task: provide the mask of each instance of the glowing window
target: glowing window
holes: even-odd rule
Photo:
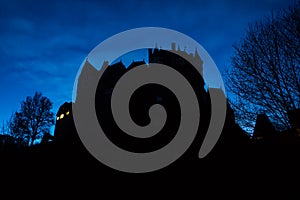
[[[69,115],[69,111],[68,112],[67,110],[66,115]]]
[[[64,116],[64,114],[61,114],[59,118],[60,119],[62,119]]]
[[[59,117],[57,117],[56,120],[59,120]]]

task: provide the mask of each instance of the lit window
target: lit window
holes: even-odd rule
[[[67,110],[66,115],[69,115],[69,111],[68,112]]]
[[[64,114],[61,114],[59,118],[60,119],[62,119],[64,116]]]
[[[56,120],[59,120],[59,117],[57,117]]]

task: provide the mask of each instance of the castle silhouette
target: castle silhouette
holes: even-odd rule
[[[165,109],[167,113],[167,119],[163,128],[159,133],[152,137],[142,139],[127,135],[118,127],[113,118],[110,103],[113,89],[118,81],[124,74],[138,66],[146,64],[145,60],[141,61],[134,61],[127,67],[120,61],[108,66],[104,72],[98,84],[95,96],[95,108],[99,123],[108,138],[116,145],[126,150],[133,152],[148,152],[156,150],[169,143],[176,134],[180,121],[180,106],[177,99],[171,91],[165,87],[154,84],[148,84],[139,88],[131,97],[129,108],[131,116],[135,123],[141,126],[147,125],[150,121],[148,115],[148,111],[151,106],[155,104],[161,104]],[[176,44],[172,42],[170,51],[156,48],[152,49],[148,49],[148,63],[157,63],[166,65],[176,70],[187,79],[194,90],[198,100],[200,109],[200,120],[198,132],[194,142],[186,154],[190,157],[196,158],[209,124],[211,113],[211,105],[209,92],[203,78],[203,61],[198,53],[197,49],[192,53],[188,54],[185,50],[180,50],[180,46],[176,50]],[[72,115],[72,102],[66,102],[60,107],[56,116],[57,120],[54,134],[55,140],[59,143],[71,145],[72,144],[80,145],[80,140],[77,134]],[[242,147],[249,144],[250,138],[235,122],[233,111],[227,103],[227,113],[224,131],[220,139],[219,145],[237,146]],[[91,79],[97,79],[98,71],[86,60],[85,64],[82,70],[81,75],[78,79],[78,87],[82,87],[78,91],[90,88]],[[212,88],[210,91],[220,95],[225,95],[221,88]],[[87,74],[93,76],[88,79],[84,79]],[[188,62],[185,58],[189,58],[193,63]],[[198,72],[193,66],[198,66]],[[106,61],[103,65],[109,65]],[[77,92],[77,96],[83,95]]]

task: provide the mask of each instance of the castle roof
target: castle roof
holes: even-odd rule
[[[128,67],[127,69],[129,70],[137,66],[141,65],[146,64],[145,61],[133,61]]]

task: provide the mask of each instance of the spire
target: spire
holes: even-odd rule
[[[182,51],[180,49],[180,45],[178,45],[178,47],[177,51],[181,52],[179,51]]]
[[[197,46],[195,49],[195,58],[200,59],[200,56],[197,50]]]
[[[194,58],[195,62],[196,65],[201,67],[202,70],[203,68],[203,61],[200,56],[198,52],[197,48],[195,48]]]
[[[109,62],[105,60],[102,65],[102,67],[108,67],[109,63]]]
[[[154,53],[154,54],[158,52],[159,52],[158,45],[156,41],[155,46],[153,53]]]
[[[176,44],[177,43],[173,42],[171,44],[171,50],[174,51],[176,50]]]

